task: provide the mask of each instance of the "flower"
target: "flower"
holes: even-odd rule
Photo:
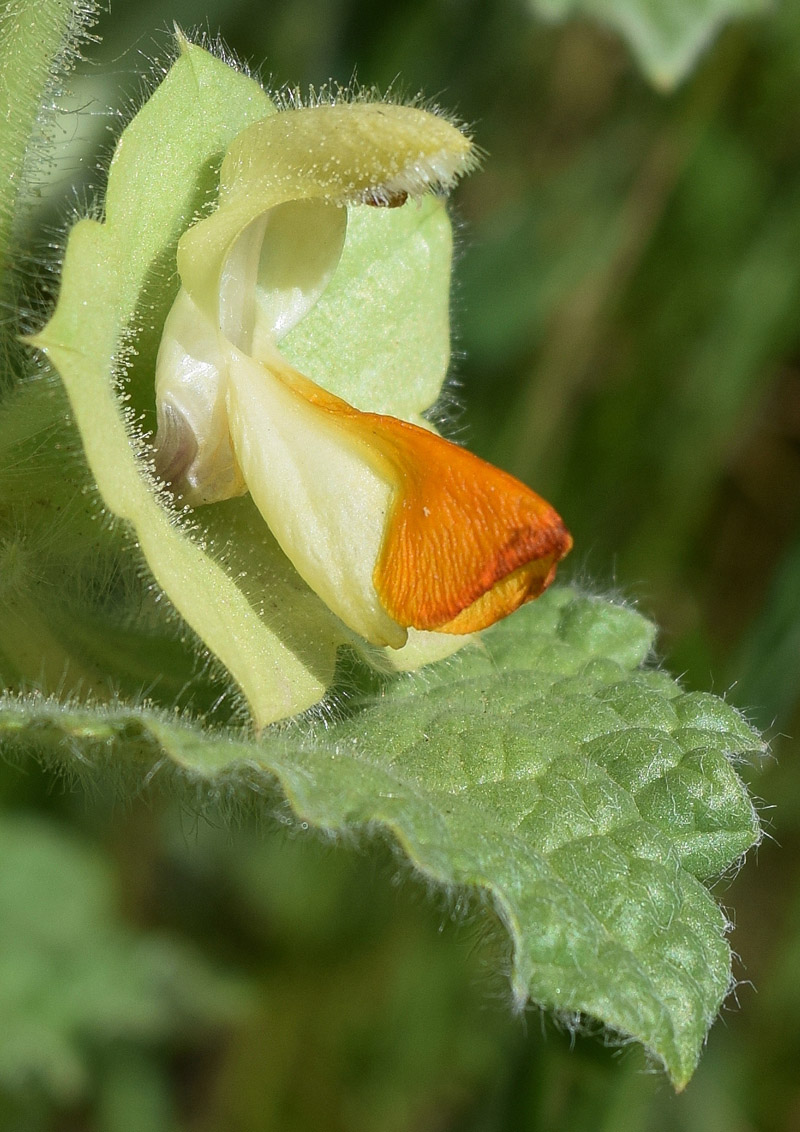
[[[156,469],[188,506],[197,507],[247,493],[300,576],[349,630],[374,645],[403,649],[412,630],[431,635],[430,647],[415,651],[415,664],[453,650],[464,636],[481,630],[538,595],[549,585],[572,540],[554,509],[521,482],[438,435],[421,416],[424,403],[402,417],[357,406],[304,374],[284,355],[281,345],[319,303],[341,264],[350,221],[357,211],[374,205],[419,209],[418,200],[433,189],[448,189],[476,160],[467,137],[444,119],[418,109],[386,104],[355,103],[287,110],[258,121],[237,137],[222,166],[218,208],[183,234],[177,251],[181,288],[165,324],[156,371]]]
[[[45,327],[29,341],[59,370],[104,514],[125,531],[168,612],[183,618],[186,647],[224,666],[258,730],[318,704],[334,681],[339,647],[348,643],[379,669],[410,670],[454,651],[477,630],[542,590],[570,542],[556,514],[527,488],[438,437],[423,414],[437,400],[449,361],[449,280],[452,234],[441,195],[476,162],[471,141],[441,117],[411,108],[361,102],[281,111],[255,81],[178,35],[178,56],[159,86],[123,131],[111,162],[102,216],[82,218],[69,233],[57,305]],[[150,328],[161,327],[154,396]]]

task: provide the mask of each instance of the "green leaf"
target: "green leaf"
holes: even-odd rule
[[[547,18],[562,19],[581,13],[592,17],[616,30],[626,39],[643,71],[657,87],[668,90],[686,77],[724,24],[733,19],[763,12],[767,7],[767,0],[625,0],[532,0],[534,11]]]
[[[208,968],[193,951],[164,938],[131,932],[118,918],[110,865],[82,839],[39,817],[0,814],[0,1017],[0,1093],[45,1094],[58,1103],[69,1104],[85,1094],[92,1076],[92,1054],[112,1042],[154,1043],[231,1019],[240,1008],[240,989]]]
[[[16,257],[13,245],[21,212],[31,203],[32,189],[36,182],[38,166],[44,164],[48,121],[58,86],[77,54],[79,44],[94,20],[95,6],[83,0],[5,0],[0,9],[0,302],[4,311],[0,324],[0,363],[0,388],[10,380],[12,371],[19,368],[18,349],[13,336],[17,329],[15,320],[9,319],[5,312],[15,307],[13,264]]]
[[[0,278],[7,270],[8,242],[18,198],[25,192],[27,167],[35,155],[37,134],[41,129],[43,116],[58,81],[74,56],[77,44],[92,18],[93,7],[78,0],[6,0],[0,11]]]
[[[71,709],[40,699],[5,699],[0,707],[0,744],[7,755],[36,750],[44,759],[71,763],[71,749],[91,764],[173,774],[215,798],[260,798],[276,780],[300,822],[339,832],[356,827],[384,828],[425,876],[447,887],[464,886],[487,893],[508,931],[513,952],[513,988],[518,1004],[529,998],[571,1020],[580,1014],[599,1019],[614,1033],[636,1037],[665,1066],[678,1088],[690,1078],[708,1028],[729,988],[731,971],[725,919],[702,882],[730,867],[759,837],[757,818],[730,757],[762,748],[760,739],[727,704],[713,696],[684,693],[666,674],[646,666],[653,627],[631,609],[560,588],[486,633],[480,645],[417,675],[388,680],[374,695],[349,696],[347,714],[337,720],[325,715],[266,730],[258,741],[241,734],[201,732],[186,721],[143,708]]]

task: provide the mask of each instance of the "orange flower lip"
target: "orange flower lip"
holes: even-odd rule
[[[374,573],[376,589],[386,610],[399,623],[419,629],[464,634],[483,629],[541,594],[554,578],[556,565],[569,551],[573,543],[558,514],[546,501],[513,477],[454,444],[406,422],[384,417],[379,419],[384,440],[378,442],[397,469],[400,484],[387,525],[384,547]]]
[[[553,582],[557,565],[572,548],[572,538],[552,506],[516,478],[429,430],[391,416],[361,412],[284,365],[275,368],[281,380],[323,413],[338,420],[361,446],[367,459],[392,481],[395,487],[380,554],[373,570],[373,584],[384,610],[400,627],[467,635],[485,628],[537,597]]]

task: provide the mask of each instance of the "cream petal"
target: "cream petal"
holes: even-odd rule
[[[157,437],[155,446],[157,472],[192,506],[220,501],[247,491],[230,444],[226,408],[227,362],[218,331],[236,348],[256,356],[273,351],[275,343],[295,325],[318,300],[331,279],[341,255],[347,224],[346,209],[317,200],[281,204],[250,223],[234,243],[222,270],[218,306],[219,330],[182,287],[165,322],[156,368]]]
[[[393,486],[372,468],[346,428],[322,407],[313,405],[262,363],[230,346],[226,349],[229,377],[227,399],[230,432],[237,460],[255,503],[278,542],[304,580],[348,627],[375,645],[400,648],[407,640],[406,630],[385,614],[372,581],[392,500]]]
[[[196,506],[243,494],[247,489],[239,470],[230,440],[226,403],[227,361],[221,348],[219,331],[202,313],[185,290],[181,289],[166,320],[156,363],[156,401],[158,428],[155,443],[156,470],[190,506]]]
[[[247,225],[232,246],[224,262],[220,278],[217,308],[217,317],[220,331],[235,347],[250,353],[256,316],[255,287],[267,224],[271,213],[265,213]],[[198,308],[198,314],[204,315]]]
[[[223,266],[234,244],[247,225],[271,209],[287,202],[313,199],[342,205],[357,202],[392,203],[400,196],[420,197],[431,189],[449,189],[458,178],[476,165],[478,158],[470,140],[444,119],[414,108],[390,104],[355,103],[297,108],[266,117],[240,133],[228,150],[221,170],[219,205],[215,213],[187,229],[178,244],[178,268],[181,279],[200,307],[211,317],[215,312]]]
[[[409,628],[407,642],[401,649],[383,649],[383,659],[387,670],[398,672],[410,672],[424,666],[449,657],[462,648],[469,642],[478,640],[475,635],[459,635],[420,630]]]

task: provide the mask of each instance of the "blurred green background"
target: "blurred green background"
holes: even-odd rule
[[[570,525],[577,547],[563,576],[632,601],[662,625],[661,654],[688,686],[725,694],[773,739],[774,759],[741,770],[762,802],[768,837],[741,874],[719,883],[716,896],[735,909],[736,988],[688,1090],[678,1097],[636,1050],[558,1029],[537,1014],[511,1016],[504,937],[489,908],[431,894],[387,847],[368,839],[342,846],[295,828],[276,799],[273,821],[213,827],[152,794],[121,807],[109,797],[52,781],[33,766],[0,769],[0,1020],[0,1128],[7,1130],[373,1132],[484,1132],[528,1130],[696,1132],[800,1129],[800,769],[800,455],[800,5],[788,2],[726,28],[686,80],[669,94],[653,89],[618,36],[592,22],[545,23],[518,0],[415,0],[392,6],[357,0],[121,0],[101,19],[58,118],[60,156],[49,171],[37,220],[45,229],[86,196],[121,121],[168,55],[171,21],[215,34],[274,85],[358,81],[435,99],[473,127],[486,167],[458,190],[451,430],[552,500]]]

